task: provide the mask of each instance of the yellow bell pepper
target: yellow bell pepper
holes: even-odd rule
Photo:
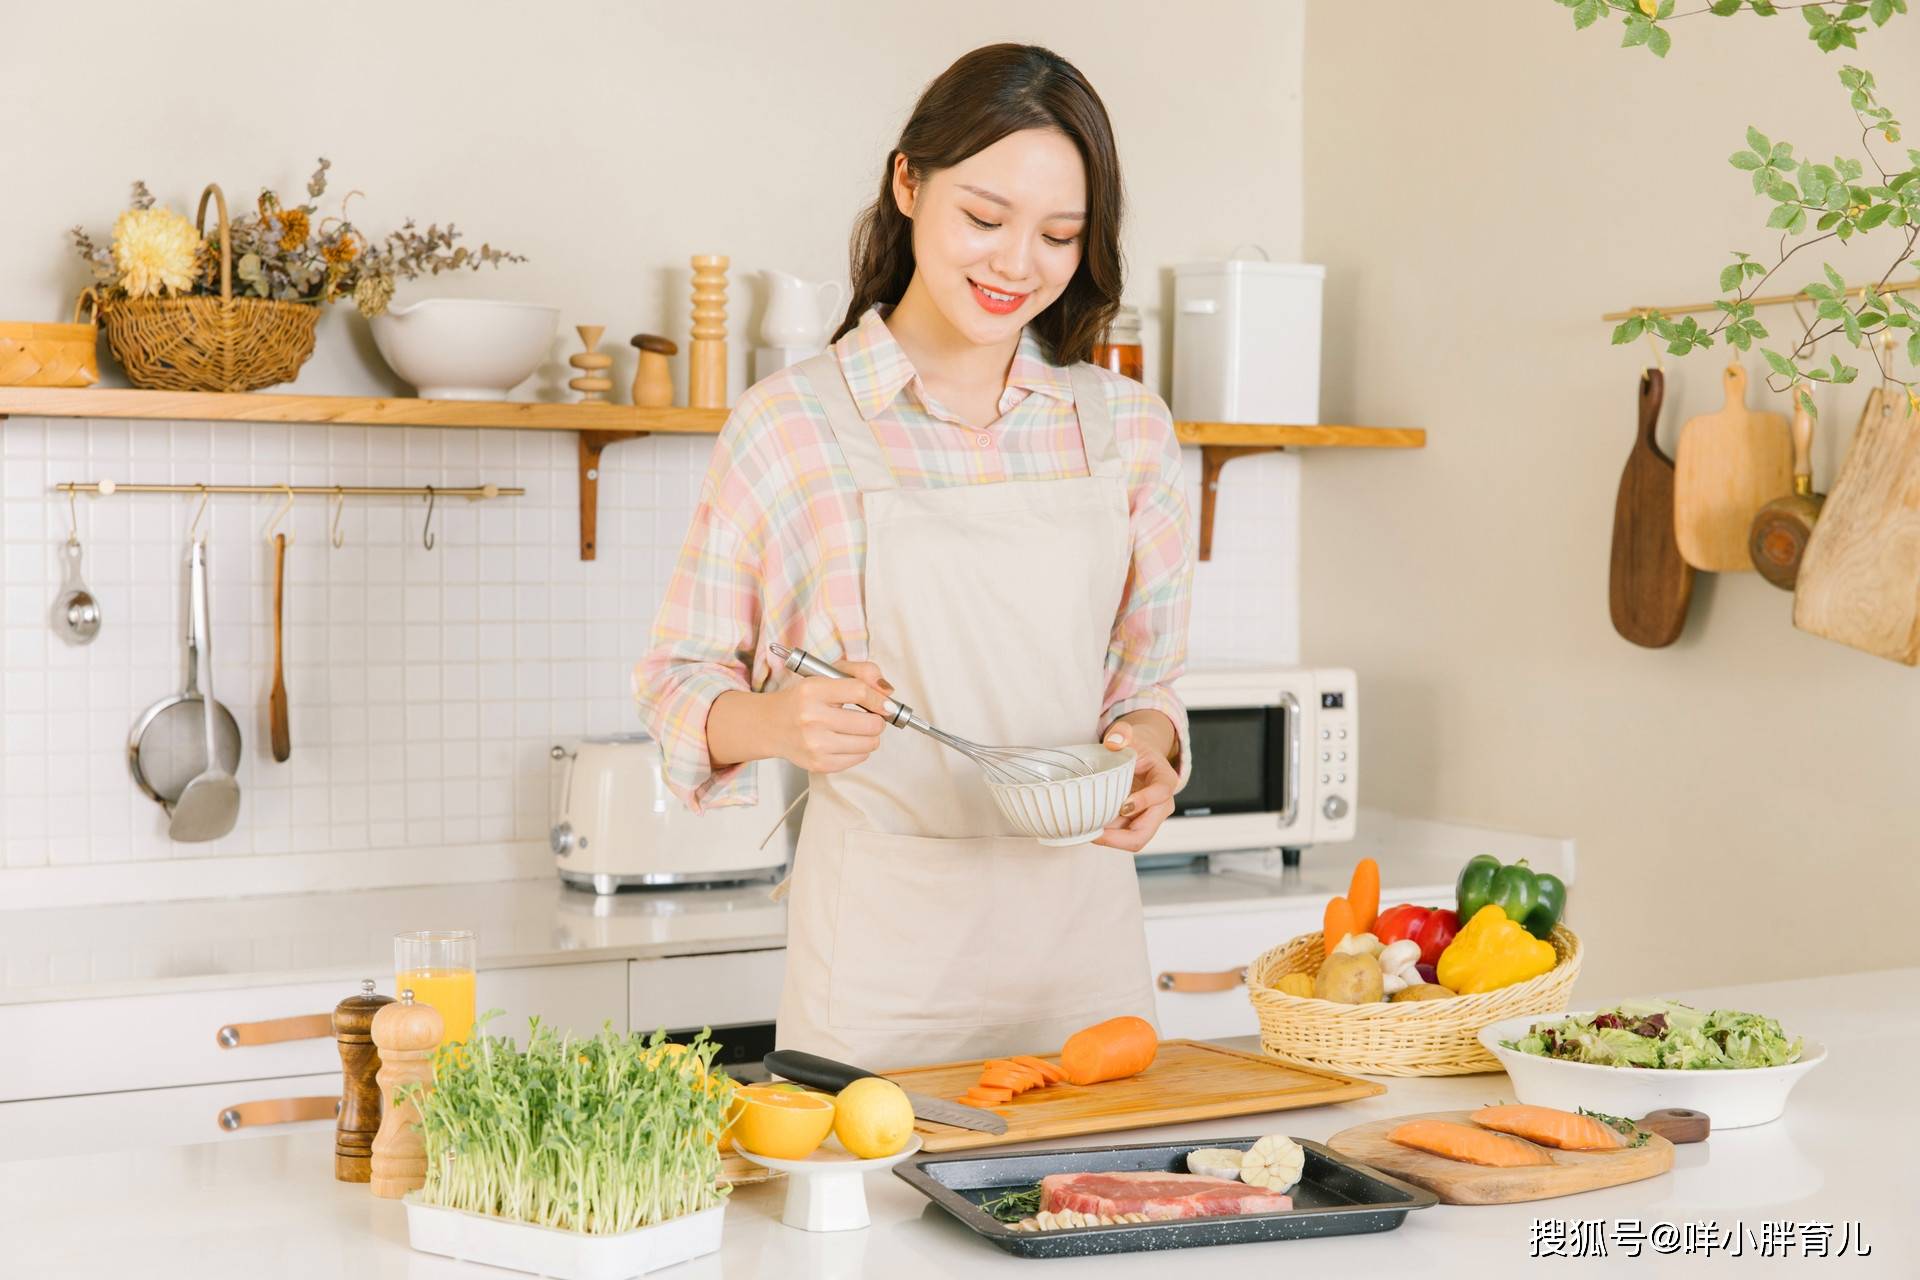
[[[1442,953],[1437,964],[1438,983],[1462,995],[1484,993],[1533,978],[1552,970],[1557,960],[1552,943],[1533,937],[1520,923],[1510,920],[1501,906],[1489,904],[1479,909]]]

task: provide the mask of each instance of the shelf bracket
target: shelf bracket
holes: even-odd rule
[[[651,433],[640,431],[580,430],[578,437],[580,560],[589,561],[597,559],[597,523],[598,491],[602,452],[608,445],[645,436]]]
[[[1276,445],[1201,445],[1202,477],[1198,561],[1211,560],[1212,541],[1219,477],[1226,463],[1236,458],[1248,455],[1282,451],[1284,447]]]

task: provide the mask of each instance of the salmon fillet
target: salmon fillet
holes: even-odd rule
[[[1435,1120],[1418,1120],[1401,1124],[1387,1135],[1390,1141],[1449,1159],[1493,1167],[1551,1166],[1554,1162],[1551,1157],[1538,1147],[1516,1138],[1458,1122]]]
[[[1613,1150],[1626,1146],[1626,1137],[1592,1117],[1557,1109],[1526,1105],[1486,1106],[1472,1114],[1471,1119],[1480,1126],[1558,1149],[1584,1151]]]

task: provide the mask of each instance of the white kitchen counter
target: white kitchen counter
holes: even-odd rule
[[[601,897],[563,887],[557,877],[341,892],[0,911],[0,1004],[335,981],[350,990],[363,976],[384,979],[392,969],[392,935],[416,929],[469,929],[477,932],[482,968],[637,959],[783,946],[785,909],[768,898],[768,884]],[[1157,870],[1141,877],[1149,917],[1238,912],[1345,892],[1353,861],[1367,853],[1381,862],[1385,900],[1449,894],[1458,866],[1473,852],[1492,850],[1507,859],[1524,856],[1571,879],[1571,848],[1564,843],[1429,823],[1402,822],[1383,814],[1368,823],[1373,840],[1306,851],[1303,868],[1282,872],[1278,854],[1225,857],[1240,869],[1200,873]]]
[[[1500,1277],[1529,1266],[1536,1220],[1717,1224],[1718,1235],[1780,1221],[1833,1223],[1835,1250],[1847,1223],[1859,1223],[1871,1257],[1827,1262],[1838,1274],[1911,1277],[1920,1273],[1920,1254],[1912,1240],[1912,1152],[1920,1132],[1920,1093],[1913,1088],[1913,1064],[1920,1059],[1920,1021],[1912,994],[1920,968],[1709,990],[1666,992],[1697,1004],[1761,1011],[1827,1046],[1830,1059],[1802,1082],[1781,1122],[1715,1134],[1703,1145],[1681,1147],[1672,1174],[1566,1199],[1496,1207],[1438,1207],[1413,1213],[1400,1230],[1376,1235],[1214,1248],[1180,1255],[1144,1254],[1041,1262],[1014,1260],[974,1238],[891,1174],[868,1179],[874,1226],[858,1232],[811,1236],[778,1223],[782,1183],[742,1188],[729,1204],[724,1251],[660,1274],[690,1280],[825,1277],[1097,1276],[1186,1274],[1202,1264],[1249,1275]],[[334,1278],[341,1280],[503,1280],[511,1274],[415,1253],[406,1246],[403,1208],[331,1179],[331,1134],[306,1133],[230,1144],[148,1149],[94,1156],[0,1163],[0,1273],[27,1277]],[[1117,1142],[1216,1137],[1276,1131],[1319,1140],[1355,1123],[1404,1113],[1467,1106],[1511,1097],[1504,1075],[1389,1081],[1387,1095],[1338,1106],[1115,1135]],[[1817,1266],[1799,1253],[1769,1262],[1749,1243],[1746,1257],[1727,1263],[1741,1276]],[[1702,1257],[1656,1257],[1650,1251],[1633,1266],[1652,1275],[1705,1266]],[[1582,1003],[1610,1002],[1612,996],[1582,992]]]

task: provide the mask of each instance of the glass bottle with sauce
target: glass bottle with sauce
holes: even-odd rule
[[[1117,310],[1102,340],[1094,345],[1091,362],[1138,381],[1144,382],[1144,357],[1141,339],[1141,316],[1137,307],[1122,305]]]

